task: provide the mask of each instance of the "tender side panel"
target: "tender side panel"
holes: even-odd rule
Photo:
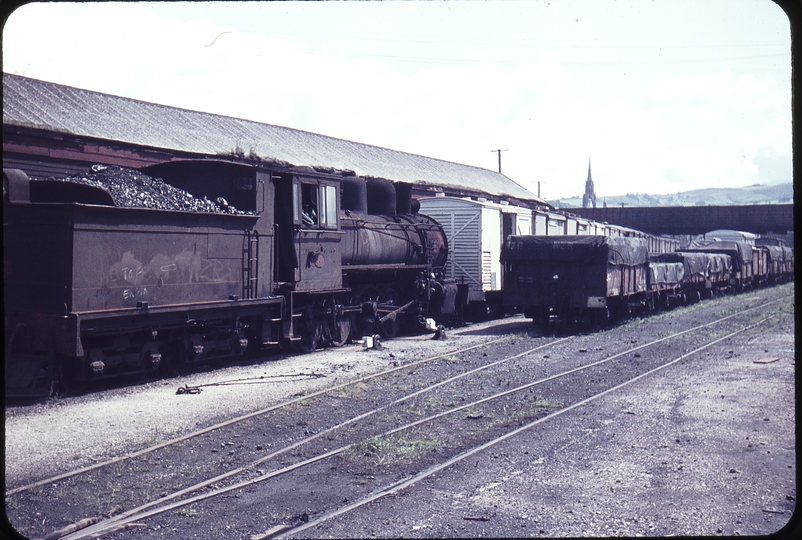
[[[76,226],[74,234],[74,266],[73,311],[80,312],[135,307],[145,301],[151,307],[224,300],[243,294],[243,259],[246,246],[244,232],[217,230],[145,229],[122,226],[109,229]]]

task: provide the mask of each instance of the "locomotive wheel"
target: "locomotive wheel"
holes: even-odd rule
[[[330,318],[327,318],[329,339],[332,346],[339,347],[348,342],[353,324],[353,316],[349,314],[337,314],[336,310],[336,306],[351,305],[350,298],[343,296],[339,296],[333,299],[327,300],[327,304],[329,304],[334,312]]]
[[[310,307],[310,310],[304,312],[304,315],[297,320],[296,329],[296,334],[300,336],[300,340],[294,341],[293,346],[297,352],[310,353],[316,350],[319,344],[322,334],[322,326],[321,321],[315,318]]]
[[[398,333],[401,323],[401,314],[397,314],[394,318],[388,319],[379,324],[380,334],[387,339],[395,337]],[[398,307],[402,306],[400,293],[394,287],[390,287],[380,296],[380,304]]]
[[[364,310],[357,320],[358,322],[357,327],[358,335],[370,335],[375,334],[378,330],[378,322],[375,318],[375,314],[371,309]],[[366,288],[359,296],[359,304],[362,305],[368,302],[378,303],[379,294],[377,290],[372,288]]]
[[[53,393],[64,393],[73,394],[81,392],[85,387],[85,382],[81,374],[82,371],[81,366],[82,359],[60,355],[53,356],[53,364],[52,368],[56,376],[53,382]]]

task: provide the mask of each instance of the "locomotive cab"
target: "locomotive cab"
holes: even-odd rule
[[[338,177],[319,173],[308,167],[297,167],[290,173],[273,175],[273,179],[277,192],[277,228],[284,233],[279,244],[278,254],[279,260],[278,281],[294,291],[321,291],[342,289],[340,244],[342,235],[339,229],[339,200],[340,186]]]

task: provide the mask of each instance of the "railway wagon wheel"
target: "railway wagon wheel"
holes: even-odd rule
[[[602,327],[606,327],[611,323],[612,319],[611,313],[609,308],[605,307],[594,311],[595,313],[597,326]]]
[[[591,331],[604,327],[609,323],[610,317],[609,311],[606,307],[602,308],[595,308],[580,308],[578,323],[580,327],[586,330]]]
[[[398,333],[401,325],[401,313],[387,319],[383,322],[379,322],[379,329],[381,336],[387,339],[395,337]],[[401,294],[395,287],[390,286],[380,295],[379,303],[387,306],[391,308],[396,308],[401,307]]]
[[[540,307],[534,309],[532,313],[532,324],[535,329],[547,329],[549,325],[551,316],[549,308],[545,307]]]
[[[297,352],[306,353],[310,353],[317,349],[320,343],[323,331],[322,322],[315,316],[313,307],[309,307],[303,311],[302,316],[297,318],[296,323],[296,335],[300,336],[299,340],[293,342],[293,347]]]

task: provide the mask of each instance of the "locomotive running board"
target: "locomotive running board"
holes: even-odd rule
[[[155,307],[151,306],[138,308],[134,307],[109,310],[74,312],[81,320],[91,320],[97,318],[127,317],[127,316],[148,314],[153,315],[216,309],[230,309],[233,304],[245,308],[273,305],[277,303],[283,303],[285,297],[279,296],[265,298],[253,299],[244,299],[201,302],[193,304],[181,304],[167,305]]]

